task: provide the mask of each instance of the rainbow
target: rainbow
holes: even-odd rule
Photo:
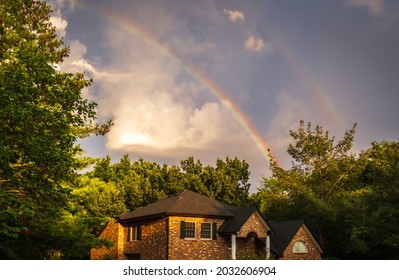
[[[343,122],[332,101],[326,91],[312,74],[312,72],[305,67],[289,47],[280,40],[276,33],[271,30],[266,26],[263,27],[266,28],[267,35],[271,38],[272,41],[276,46],[282,56],[289,65],[292,70],[301,83],[305,88],[307,93],[312,101],[318,106],[320,113],[327,117],[329,124],[333,126],[335,130],[339,132],[344,130]]]
[[[294,72],[301,82],[305,87],[307,92],[313,101],[317,104],[318,108],[323,115],[328,117],[328,121],[335,129],[335,131],[342,131],[344,126],[342,121],[327,93],[322,87],[316,79],[312,76],[311,72],[306,70],[302,63],[293,55],[291,51],[286,48],[281,44],[279,48],[286,60],[290,65]]]
[[[99,6],[95,6],[91,5],[90,7],[86,6],[86,8],[97,11],[102,17],[121,28],[127,32],[136,36],[150,45],[173,57],[182,65],[184,69],[194,77],[212,93],[231,114],[238,122],[245,132],[258,148],[265,160],[267,160],[271,153],[268,145],[265,140],[249,119],[236,103],[231,99],[225,91],[200,69],[191,63],[181,55],[177,53],[170,47],[166,44],[161,42],[145,29],[138,24],[132,19],[128,19],[110,9],[105,9]]]

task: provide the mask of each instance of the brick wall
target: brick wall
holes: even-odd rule
[[[259,238],[265,238],[267,235],[267,230],[269,229],[266,225],[262,218],[261,218],[257,212],[254,212],[243,225],[239,232],[238,237],[247,237],[249,233],[253,232],[256,233]]]
[[[224,221],[223,219],[198,218],[188,217],[174,217],[172,216],[148,223],[142,225],[140,241],[127,241],[128,226],[124,227],[120,224],[114,221],[109,222],[100,236],[112,240],[115,245],[111,248],[100,248],[91,250],[91,259],[128,259],[130,255],[140,256],[140,259],[152,259],[159,260],[163,259],[186,260],[206,260],[231,259],[231,241],[230,236],[218,235],[216,240],[208,240],[200,238],[201,226],[202,222],[216,223],[218,229]],[[237,258],[255,258],[264,259],[265,251],[262,245],[252,236],[247,235],[253,232],[259,237],[266,237],[267,233],[267,229],[259,216],[254,213],[243,226],[240,231],[237,238]],[[180,221],[196,222],[196,239],[180,239]]]
[[[298,231],[297,233],[285,250],[281,259],[290,260],[320,260],[321,258],[321,253],[312,239],[305,230],[302,226]],[[296,241],[301,241],[305,243],[308,249],[308,253],[293,253],[292,250],[294,245]]]
[[[195,218],[187,217],[169,217],[169,259],[180,260],[208,260],[231,259],[230,243],[227,237],[217,235],[217,240],[203,240],[200,238],[201,222],[217,222],[217,229],[225,221],[221,219]],[[192,240],[180,239],[180,221],[191,222],[196,222],[196,238]]]
[[[236,254],[238,259],[266,259],[265,246],[258,242],[254,236],[248,235],[251,233],[255,233],[258,238],[267,238],[267,230],[269,229],[262,218],[258,215],[255,211],[248,219],[242,227],[239,232],[237,236],[237,250]]]
[[[100,236],[100,238],[106,238],[110,240],[115,244],[110,248],[103,247],[99,248],[95,248],[91,249],[90,256],[91,260],[108,259],[118,259],[118,255],[122,252],[123,244],[118,240],[122,240],[121,237],[123,238],[123,228],[120,224],[113,220],[108,222]]]
[[[120,259],[126,258],[126,255],[133,254],[140,254],[140,259],[147,260],[158,260],[167,259],[167,225],[168,217],[160,220],[154,221],[150,223],[144,224],[142,226],[141,241],[127,241],[127,238],[124,238],[124,246],[123,255]],[[124,236],[127,237],[128,227],[124,227]]]

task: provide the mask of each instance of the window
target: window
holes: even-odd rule
[[[127,241],[136,241],[141,240],[141,226],[129,226],[128,229],[128,234]]]
[[[201,233],[200,235],[201,239],[211,239],[212,237],[212,229],[211,225],[213,224],[209,223],[201,223]]]
[[[196,224],[197,223],[193,222],[180,221],[180,239],[195,239],[197,234],[196,233]],[[217,224],[215,223],[208,222],[206,223],[201,223],[200,232],[200,237],[201,239],[205,239],[216,240],[217,238]]]
[[[196,235],[195,237],[195,222],[185,222],[185,230],[184,228],[185,233],[185,235],[184,233],[185,238],[190,238],[195,239]]]
[[[294,243],[292,251],[294,253],[308,253],[308,249],[305,243],[301,241],[298,241]]]

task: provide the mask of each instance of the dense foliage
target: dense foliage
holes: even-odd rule
[[[80,73],[66,73],[58,71],[56,67],[68,54],[69,50],[56,35],[55,29],[49,21],[50,9],[45,2],[29,0],[1,0],[0,9],[0,138],[0,256],[4,258],[50,258],[68,244],[73,233],[60,229],[67,225],[76,224],[77,228],[83,229],[85,225],[67,215],[69,190],[62,183],[68,181],[76,166],[75,156],[79,149],[75,144],[78,137],[76,131],[84,131],[92,128],[95,120],[95,105],[82,97],[81,90],[92,83]],[[73,256],[71,250],[64,257]],[[86,231],[81,231],[82,236]]]
[[[313,130],[310,123],[306,125],[302,121],[297,131],[289,131],[294,141],[289,145],[287,151],[294,161],[290,169],[282,169],[274,158],[270,157],[272,176],[268,178],[263,178],[262,185],[258,193],[253,195],[254,200],[267,217],[280,220],[303,219],[314,234],[325,251],[325,257],[346,259],[350,258],[385,259],[399,257],[399,248],[398,237],[399,231],[397,214],[399,194],[398,175],[399,148],[398,143],[373,143],[371,148],[357,156],[350,152],[354,137],[356,124],[351,130],[346,132],[342,140],[335,144],[335,138],[329,136],[329,132],[324,132],[322,127],[316,126]]]
[[[120,161],[111,165],[111,157],[99,159],[93,167],[92,171],[76,177],[73,187],[73,193],[76,197],[74,204],[77,211],[91,217],[113,217],[125,211],[131,211],[187,189],[197,192],[230,204],[240,206],[248,205],[249,199],[249,167],[247,163],[236,158],[232,159],[228,158],[224,161],[218,158],[215,166],[203,166],[199,160],[195,161],[193,157],[183,160],[179,166],[160,165],[154,162],[148,162],[141,158],[132,162],[129,156],[125,154]]]

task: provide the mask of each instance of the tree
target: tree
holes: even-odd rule
[[[250,186],[249,179],[250,174],[248,162],[242,161],[236,158],[231,159],[227,156],[225,161],[218,158],[216,162],[216,167],[208,166],[203,167],[202,163],[198,159],[196,163],[193,157],[189,157],[188,159],[181,162],[181,166],[184,176],[184,188],[189,189],[232,205],[241,206],[246,206],[249,202],[249,190]]]
[[[91,84],[91,80],[86,79],[82,73],[66,73],[58,71],[56,67],[69,54],[69,48],[63,45],[63,41],[56,37],[55,29],[51,24],[49,18],[51,12],[50,8],[45,2],[30,0],[1,0],[0,5],[0,114],[1,118],[0,129],[0,210],[0,237],[2,241],[0,245],[0,258],[44,258],[52,246],[48,241],[53,239],[41,228],[57,220],[68,207],[69,189],[61,183],[68,181],[76,166],[75,155],[80,149],[75,144],[78,137],[82,135],[82,131],[96,132],[94,123],[96,116],[95,105],[82,97],[81,90]],[[107,130],[107,125],[96,131],[101,134]],[[18,250],[17,244],[24,244],[25,248]],[[35,252],[35,256],[28,253]]]
[[[96,218],[109,218],[114,217],[126,211],[125,204],[125,194],[124,190],[117,186],[112,182],[104,182],[97,178],[91,178],[85,175],[82,175],[75,179],[72,193],[73,197],[71,200],[73,204],[72,212],[77,211],[81,217]]]
[[[364,186],[367,191],[365,195],[364,204],[368,215],[364,222],[362,237],[369,242],[369,255],[375,259],[398,259],[399,255],[399,211],[398,207],[399,203],[399,142],[392,142],[385,141],[381,142],[373,142],[371,148],[363,152],[359,157],[365,162],[365,166],[361,174],[360,181]]]
[[[109,156],[98,160],[94,166],[93,171],[87,174],[89,177],[96,178],[106,183],[113,183],[123,194],[123,201],[126,210],[131,211],[141,207],[145,206],[162,198],[165,198],[167,194],[173,194],[166,187],[165,177],[167,174],[160,165],[154,162],[148,162],[141,158],[136,161],[131,162],[129,155],[124,155],[119,162],[112,164]]]
[[[260,209],[273,219],[304,219],[306,223],[312,230],[328,256],[333,257],[340,257],[348,255],[354,250],[360,251],[365,248],[354,233],[354,220],[357,215],[363,215],[361,211],[354,213],[353,209],[361,209],[353,204],[358,203],[357,197],[360,191],[352,182],[354,177],[358,174],[361,167],[354,154],[350,153],[355,133],[356,124],[346,132],[342,140],[335,144],[335,138],[330,136],[321,126],[317,126],[313,129],[310,123],[306,124],[302,120],[297,131],[289,131],[294,142],[288,146],[287,152],[293,158],[292,167],[286,170],[279,166],[274,157],[270,156],[270,164],[272,173],[272,177],[263,179],[262,186],[255,200],[260,204]]]

